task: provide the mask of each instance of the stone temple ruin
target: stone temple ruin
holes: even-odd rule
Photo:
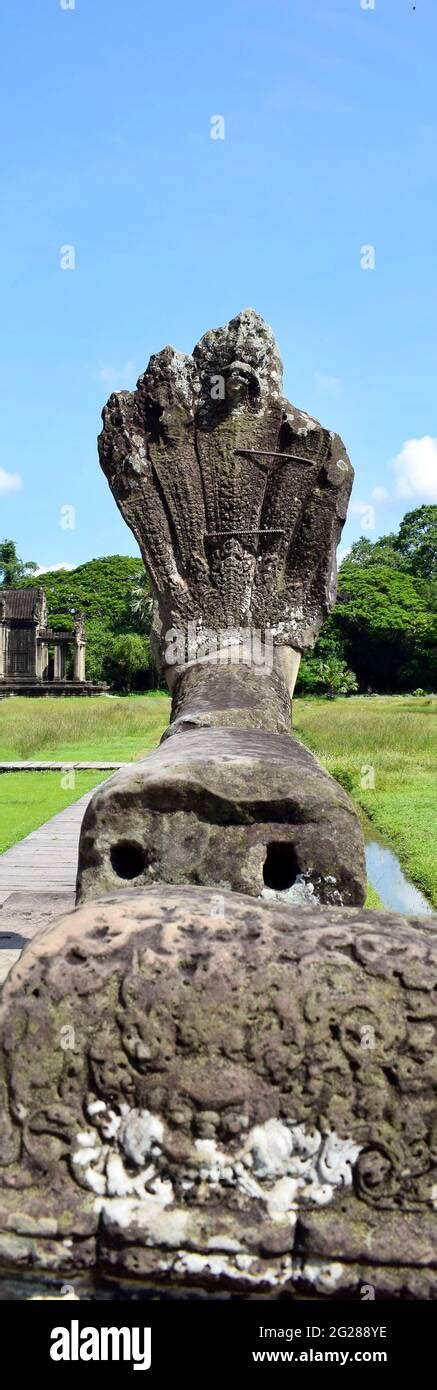
[[[0,695],[19,694],[94,694],[107,687],[102,684],[98,686],[86,680],[85,669],[86,635],[83,614],[76,614],[73,631],[49,627],[47,601],[44,591],[41,587],[27,586],[19,589],[2,589],[0,593]],[[73,647],[73,669],[70,679],[67,673],[67,653]]]
[[[6,980],[1,1011],[0,1267],[23,1298],[37,1276],[50,1289],[68,1279],[83,1297],[133,1291],[167,1295],[359,1298],[364,1284],[379,1298],[430,1298],[435,1287],[436,1119],[433,1104],[433,921],[365,910],[364,849],[360,824],[347,795],[290,733],[291,699],[301,653],[309,649],[336,597],[336,552],[354,476],[342,440],[283,399],[281,365],[272,331],[249,309],[222,329],[207,333],[188,358],[168,348],[152,358],[135,391],[113,394],[104,410],[99,459],[118,506],[139,542],[154,590],[154,655],[172,693],[171,722],[157,750],[97,788],[85,816],[80,839],[76,910],[35,936]]]

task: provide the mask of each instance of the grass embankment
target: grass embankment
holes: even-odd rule
[[[66,776],[58,772],[23,772],[0,774],[0,854],[43,824],[54,815],[71,804],[107,777],[108,773],[86,772],[74,773],[74,785],[70,785],[71,775]],[[68,785],[62,784],[63,776]]]
[[[160,693],[129,698],[83,697],[14,697],[0,702],[0,761],[31,760],[93,761],[101,757],[113,761],[132,761],[156,746],[168,721],[170,702],[167,696]]]
[[[375,887],[367,880],[367,890],[365,902],[365,907],[371,909],[387,910],[384,905]]]
[[[396,852],[406,875],[425,893],[433,906],[437,908],[437,856],[436,847],[437,801],[436,757],[437,749],[437,698],[382,697],[343,697],[334,701],[298,699],[293,704],[293,730],[316,755],[320,761],[344,786],[361,809]]]

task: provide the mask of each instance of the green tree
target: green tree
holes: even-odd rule
[[[319,635],[312,652],[302,658],[299,669],[296,688],[296,694],[317,694],[322,692],[323,682],[321,674],[321,663],[333,657],[341,661],[345,658],[343,637],[338,625],[334,611],[325,621]]]
[[[325,690],[328,699],[333,699],[338,695],[346,695],[356,692],[358,688],[355,673],[347,668],[346,662],[334,655],[319,663],[321,683]]]
[[[129,632],[113,637],[110,642],[104,660],[103,667],[106,678],[114,688],[124,693],[129,693],[134,687],[141,688],[150,665],[150,644],[148,639],[135,633]]]
[[[346,659],[356,672],[361,686],[393,691],[413,688],[420,685],[432,689],[437,681],[437,621],[430,602],[430,587],[427,582],[408,573],[385,566],[363,567],[346,560],[341,567],[338,600],[332,618],[341,636]]]
[[[38,575],[38,585],[44,589],[48,603],[49,623],[53,626],[73,629],[76,612],[84,612],[87,639],[86,662],[87,678],[96,681],[105,679],[105,665],[114,636],[129,633],[147,637],[150,627],[150,614],[144,596],[144,607],[141,612],[132,605],[132,592],[138,585],[145,597],[150,585],[141,559],[130,556],[113,555],[92,560],[71,571],[52,571]],[[157,678],[150,666],[148,684],[155,684]]]
[[[437,505],[424,505],[404,515],[398,533],[392,533],[379,537],[375,542],[371,542],[368,537],[361,537],[354,542],[343,564],[355,564],[365,568],[386,565],[393,569],[400,569],[419,578],[430,579],[437,578]]]
[[[124,631],[137,626],[131,619],[131,593],[133,584],[138,580],[143,572],[142,560],[134,557],[115,555],[92,560],[70,571],[53,571],[38,575],[38,585],[44,589],[47,598],[50,621],[54,613],[63,613],[72,623],[75,612],[83,611],[87,620],[96,619],[112,632]]]
[[[135,580],[131,587],[130,608],[131,614],[135,622],[141,625],[142,630],[149,631],[153,604],[153,598],[151,592],[150,581],[145,569]]]
[[[320,661],[313,654],[303,656],[300,665],[296,685],[296,696],[316,695],[321,693],[322,679],[320,672]]]
[[[86,673],[87,679],[96,682],[106,679],[105,672],[106,662],[112,639],[112,635],[108,628],[98,619],[89,619],[86,624]]]
[[[437,505],[424,505],[406,514],[401,523],[396,543],[396,547],[405,565],[409,572],[425,579],[437,579]]]
[[[376,542],[372,542],[366,537],[361,537],[353,543],[344,563],[353,563],[367,568],[379,565],[388,565],[392,568],[397,569],[405,568],[403,558],[396,547],[397,537],[393,533],[379,538]]]
[[[4,539],[0,544],[0,587],[12,588],[19,587],[22,581],[35,571],[38,567],[36,563],[32,561],[24,562],[18,557],[15,542],[9,539]]]

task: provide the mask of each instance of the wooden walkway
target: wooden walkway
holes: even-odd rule
[[[79,835],[84,812],[95,790],[93,789],[0,856],[0,985],[28,940],[54,917],[70,910],[74,905]]]
[[[0,857],[0,893],[16,891],[28,892],[73,891],[76,874],[79,832],[85,809],[94,793],[93,789],[5,852]]]

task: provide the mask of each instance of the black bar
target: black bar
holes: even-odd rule
[[[37,1373],[62,1385],[64,1377],[97,1378],[116,1373],[118,1380],[131,1380],[136,1362],[150,1385],[163,1386],[188,1380],[189,1387],[203,1387],[219,1378],[224,1390],[235,1384],[261,1386],[295,1379],[300,1386],[323,1384],[326,1373],[356,1384],[357,1376],[366,1384],[366,1373],[385,1375],[386,1385],[396,1372],[415,1374],[416,1379],[433,1359],[435,1312],[432,1303],[409,1301],[362,1301],[334,1302],[315,1300],[213,1298],[194,1296],[181,1300],[170,1297],[144,1298],[138,1293],[114,1301],[114,1291],[93,1298],[70,1300],[9,1302],[0,1304],[2,1350],[5,1367],[10,1349],[16,1370]],[[126,1329],[120,1338],[119,1359],[112,1365],[113,1336],[102,1329]]]

